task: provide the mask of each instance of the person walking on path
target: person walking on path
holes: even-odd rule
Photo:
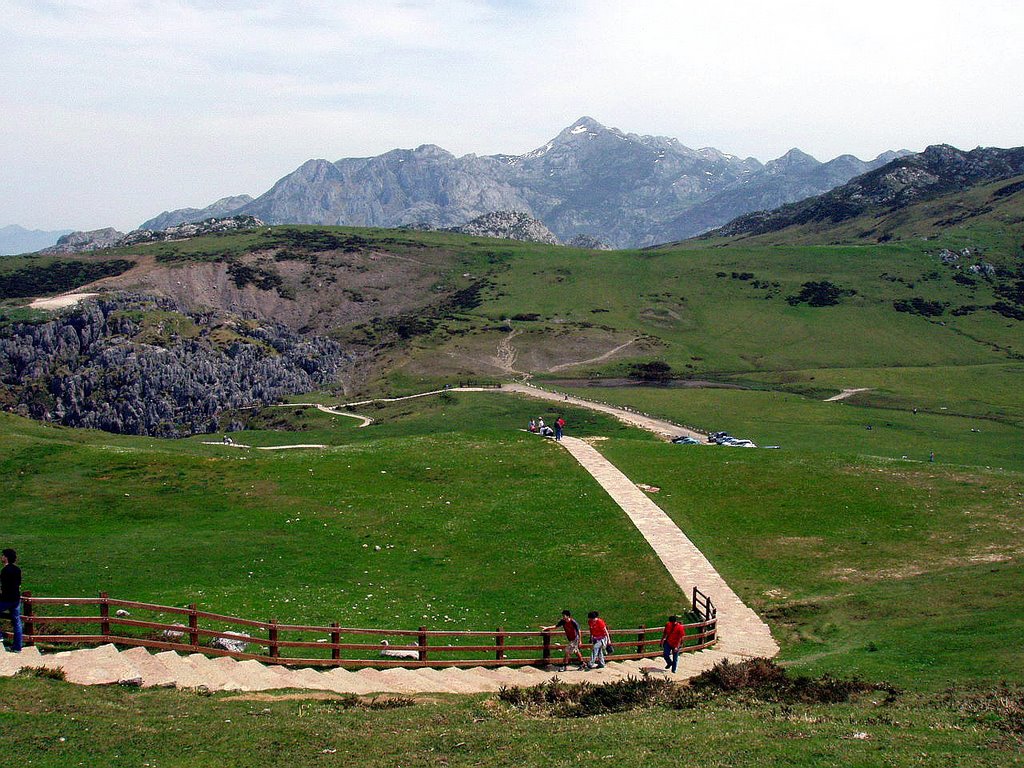
[[[20,652],[22,648],[22,625],[20,612],[21,602],[21,569],[16,565],[17,555],[14,549],[8,548],[3,550],[0,559],[3,567],[0,571],[0,615],[5,614],[9,616],[12,624],[13,639],[11,650],[16,653]],[[0,633],[0,642],[4,638]]]
[[[676,615],[671,615],[663,630],[662,639],[661,638],[664,659],[666,663],[666,668],[676,673],[679,655],[685,636],[685,628]]]
[[[565,424],[565,421],[560,415],[556,421],[555,432],[555,440],[560,441],[562,437]]]
[[[541,627],[542,631],[547,632],[559,628],[563,629],[567,641],[564,647],[564,657],[563,666],[557,671],[567,671],[570,657],[573,653],[577,657],[581,671],[587,667],[580,649],[581,630],[578,623],[572,616],[570,610],[563,610],[561,618],[555,625]]]
[[[600,618],[598,611],[592,611],[588,613],[588,620],[592,650],[590,661],[588,665],[587,669],[602,668],[605,666],[605,650],[609,643],[609,636],[607,626],[604,620]]]

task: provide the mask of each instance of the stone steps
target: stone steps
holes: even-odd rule
[[[426,693],[470,694],[496,691],[505,686],[531,686],[556,678],[568,683],[583,682],[599,683],[639,676],[644,669],[649,674],[665,672],[659,659],[611,662],[601,670],[556,672],[553,668],[542,670],[534,667],[402,668],[348,670],[341,668],[325,670],[266,665],[254,660],[239,661],[229,657],[210,657],[196,653],[183,655],[170,650],[151,654],[146,648],[132,648],[122,651],[110,644],[92,648],[42,655],[34,646],[26,647],[20,654],[0,653],[0,676],[11,676],[21,668],[42,667],[50,669],[63,669],[68,682],[83,685],[132,684],[147,687],[171,687],[217,691],[317,690],[364,695],[383,693],[412,695]],[[726,655],[714,650],[681,656],[676,679],[681,680],[707,669]]]

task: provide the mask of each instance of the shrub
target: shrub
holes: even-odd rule
[[[674,685],[666,679],[630,676],[625,679],[597,685],[586,682],[574,684],[568,684],[556,678],[529,688],[513,687],[503,687],[499,690],[498,699],[513,707],[532,710],[559,717],[586,717],[647,707],[665,702]]]
[[[742,693],[761,701],[785,703],[842,703],[848,701],[853,694],[872,691],[886,692],[888,701],[893,701],[900,691],[887,683],[868,683],[858,679],[842,680],[826,675],[819,678],[812,678],[805,676],[790,676],[788,672],[771,659],[756,658],[737,663],[723,660],[711,669],[692,679],[690,685],[692,690],[713,695]]]
[[[58,261],[46,266],[32,266],[10,272],[0,276],[0,298],[18,298],[64,292],[102,278],[121,274],[134,265],[131,261],[118,259],[100,262]]]
[[[837,286],[828,281],[817,282],[811,281],[803,284],[801,290],[798,294],[787,297],[787,302],[792,306],[796,306],[802,303],[815,307],[833,306],[839,304],[842,297],[856,295],[856,291],[852,289],[844,289]]]
[[[896,311],[930,317],[934,317],[941,316],[949,305],[948,303],[937,301],[928,301],[921,297],[914,297],[908,300],[897,300],[893,302],[893,306]]]
[[[631,365],[628,372],[629,377],[637,380],[649,382],[666,382],[672,378],[672,370],[669,364],[662,361],[654,361],[646,363],[636,363]]]
[[[23,667],[17,672],[17,676],[32,677],[62,681],[66,680],[65,670],[61,667],[52,668],[44,667]]]

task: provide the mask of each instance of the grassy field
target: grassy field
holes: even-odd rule
[[[356,236],[436,270],[436,289],[484,279],[479,305],[450,313],[430,330],[381,351],[376,394],[404,394],[466,378],[499,378],[495,350],[511,344],[515,368],[558,375],[621,375],[637,360],[664,360],[678,373],[727,381],[747,389],[578,388],[575,392],[707,429],[724,429],[780,451],[674,447],[579,409],[565,412],[572,435],[604,435],[600,450],[633,480],[661,487],[655,499],[771,626],[790,670],[892,681],[906,691],[892,704],[867,696],[842,705],[764,703],[735,696],[682,711],[657,708],[571,721],[516,711],[487,697],[422,699],[415,707],[377,712],[334,700],[260,700],[159,691],[83,690],[36,678],[0,680],[0,733],[11,759],[35,765],[200,765],[352,762],[368,765],[678,764],[741,765],[1022,765],[1021,690],[1000,683],[1024,678],[1020,652],[1024,457],[1020,322],[985,308],[995,300],[998,280],[962,281],[937,258],[941,247],[975,247],[1009,275],[1019,268],[1013,227],[981,222],[961,231],[914,233],[884,245],[687,244],[659,251],[600,253],[447,235],[329,228],[338,237]],[[564,452],[519,431],[530,417],[559,415],[551,406],[498,394],[458,394],[357,408],[376,419],[371,427],[296,405],[242,415],[251,428],[232,437],[253,446],[323,442],[325,450],[271,452],[62,430],[0,414],[0,491],[4,498],[4,544],[21,550],[27,587],[40,594],[110,594],[265,618],[405,627],[530,629],[565,608],[598,608],[616,624],[653,623],[685,600],[620,511]],[[241,258],[268,243],[273,231],[138,248],[169,264]],[[835,307],[790,303],[805,283],[826,280],[845,291]],[[895,311],[893,303],[916,297],[945,306],[934,316]],[[845,402],[821,402],[845,387],[871,388]],[[337,392],[300,398],[335,403]]]
[[[992,693],[963,690],[940,696],[903,695],[893,704],[882,704],[878,695],[839,705],[769,705],[734,697],[693,709],[643,709],[580,719],[559,719],[519,712],[488,697],[421,697],[414,706],[380,711],[367,710],[342,699],[279,699],[239,695],[202,696],[171,691],[129,691],[117,688],[83,689],[48,680],[18,678],[0,681],[0,730],[9,759],[44,768],[62,768],[69,765],[100,765],[118,768],[145,766],[297,766],[570,766],[608,763],[629,767],[696,765],[749,766],[770,764],[786,766],[971,766],[999,768],[1024,764],[1013,708],[1021,703],[1020,688]]]
[[[338,621],[348,626],[530,629],[569,606],[578,612],[598,607],[621,626],[656,622],[666,613],[685,607],[684,597],[628,521],[570,457],[547,442],[517,431],[539,407],[513,398],[457,395],[422,404],[418,412],[401,405],[374,410],[375,425],[359,430],[356,421],[303,409],[281,409],[299,431],[254,431],[235,434],[250,444],[325,443],[325,450],[262,452],[203,445],[200,440],[162,441],[44,427],[4,414],[0,464],[5,502],[5,544],[21,551],[27,588],[41,595],[76,596],[106,591],[117,597],[176,605],[197,601],[213,611],[255,618],[318,622]],[[622,430],[617,424],[579,413],[568,417],[599,432]]]
[[[224,764],[244,753],[252,766],[357,759],[364,765],[569,764],[609,757],[622,765],[677,764],[682,752],[703,763],[818,765],[1011,765],[1023,762],[1016,714],[1021,692],[998,686],[1024,674],[1017,646],[1023,627],[1013,599],[1020,585],[1020,469],[986,470],[977,459],[960,466],[894,460],[825,447],[752,451],[670,446],[598,416],[570,410],[572,433],[607,436],[600,449],[635,481],[661,486],[657,499],[743,596],[767,618],[792,670],[891,681],[906,691],[892,704],[867,695],[846,704],[770,704],[733,696],[681,711],[658,707],[567,721],[514,710],[487,697],[426,697],[410,708],[377,712],[336,700],[203,697],[173,692],[79,689],[39,678],[0,680],[0,732],[12,758],[42,766],[102,759],[103,765]],[[565,603],[651,623],[682,599],[624,518],[558,447],[515,431],[530,417],[555,415],[548,405],[495,393],[456,393],[369,408],[377,423],[361,430],[354,421],[295,406],[252,414],[253,429],[234,436],[252,445],[323,442],[335,447],[308,453],[247,452],[190,440],[170,442],[55,429],[5,415],[2,466],[13,544],[22,550],[30,587],[39,592],[106,590],[181,604],[193,600],[248,615],[402,625],[531,627]],[[862,409],[775,393],[719,391],[710,394],[795,398],[791,420],[809,408]],[[903,414],[933,419],[936,429],[948,429],[953,417]],[[832,431],[808,429],[808,442]]]
[[[941,399],[936,395],[920,401],[929,404],[915,414],[912,409],[864,405],[879,399],[875,393],[863,393],[845,401],[828,402],[798,394],[768,390],[700,389],[669,389],[649,387],[565,389],[573,394],[618,405],[624,405],[683,424],[711,431],[725,431],[754,440],[758,445],[779,445],[785,451],[849,454],[917,462],[927,461],[932,453],[940,464],[989,467],[1017,471],[1024,470],[1024,429],[1016,416],[1018,405],[1007,400],[1006,404],[993,406],[988,398],[965,403],[954,399]],[[919,401],[901,394],[902,403]],[[1001,411],[998,419],[992,416],[993,411]],[[967,415],[973,410],[979,412],[978,416]]]

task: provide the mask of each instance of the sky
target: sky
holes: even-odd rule
[[[945,142],[961,148],[1024,145],[1024,5],[1018,0],[761,1],[624,0],[142,0],[0,0],[0,223],[43,229],[116,227],[124,232],[166,209],[204,206],[225,195],[258,195],[309,158],[359,157],[431,143],[460,154],[523,153],[543,145],[583,114],[630,133],[670,136],[693,148],[710,147],[767,161],[796,146],[823,161],[847,152],[868,160],[883,151]]]

